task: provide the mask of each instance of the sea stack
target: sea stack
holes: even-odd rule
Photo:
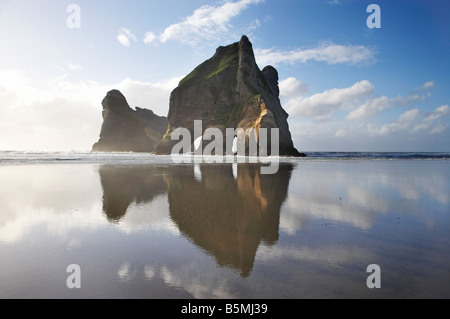
[[[256,63],[252,45],[246,36],[242,36],[240,41],[225,47],[219,47],[213,57],[198,66],[180,82],[177,88],[171,93],[168,120],[169,124],[162,140],[157,146],[155,152],[159,154],[170,154],[174,145],[178,144],[178,140],[171,140],[172,132],[177,128],[186,128],[190,131],[193,143],[195,138],[194,133],[194,120],[202,120],[203,133],[207,128],[219,128],[224,134],[227,128],[250,130],[254,129],[256,139],[259,143],[259,128],[279,129],[279,154],[283,156],[304,156],[294,147],[287,119],[289,115],[282,107],[279,99],[278,72],[273,66],[267,66],[260,70]]]
[[[156,115],[150,110],[137,107],[134,111],[129,105],[123,94],[117,90],[113,90],[108,92],[102,102],[103,110],[103,123],[101,129],[99,141],[93,145],[92,152],[153,152],[156,146],[162,138],[167,128],[168,122],[167,117],[161,117]]]

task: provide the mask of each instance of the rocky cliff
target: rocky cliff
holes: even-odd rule
[[[93,145],[92,151],[97,152],[153,152],[165,133],[168,125],[168,121],[166,117],[161,117],[156,115],[150,110],[140,108],[136,107],[136,110],[131,109],[126,99],[120,91],[116,90],[111,90],[102,101],[103,113],[102,113],[104,121],[101,129],[99,141]]]
[[[193,141],[199,136],[194,136],[194,120],[203,120],[203,132],[208,128],[220,128],[225,135],[225,128],[253,130],[259,143],[259,128],[279,128],[279,154],[289,156],[305,156],[299,153],[293,144],[287,120],[288,115],[282,107],[279,99],[278,72],[271,66],[267,66],[261,71],[256,63],[252,45],[247,37],[243,36],[240,41],[225,47],[219,47],[214,56],[197,67],[179,83],[178,87],[172,92],[170,99],[170,107],[168,117],[169,125],[164,137],[156,148],[156,154],[170,154],[174,145],[178,143],[178,140],[172,141],[171,137],[173,130],[180,127],[189,129]],[[246,137],[238,136],[238,139]]]

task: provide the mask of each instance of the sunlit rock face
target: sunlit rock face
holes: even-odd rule
[[[129,105],[124,95],[119,90],[111,90],[102,101],[103,111],[103,122],[99,141],[93,145],[92,151],[97,152],[153,152],[156,146],[163,136],[167,128],[168,121],[166,117],[161,117],[156,115],[150,110],[137,107],[134,111]]]
[[[171,93],[169,115],[168,113],[169,126],[162,140],[156,148],[156,154],[170,154],[177,141],[172,140],[172,133],[177,128],[186,128],[191,132],[192,144],[196,138],[194,130],[194,120],[202,120],[203,131],[209,128],[217,128],[222,130],[224,137],[226,128],[253,130],[256,142],[260,143],[260,128],[272,129],[279,128],[279,154],[289,156],[305,156],[299,153],[293,144],[287,120],[288,115],[282,107],[279,99],[278,72],[271,66],[267,66],[261,71],[256,63],[252,45],[247,37],[243,36],[239,42],[223,47],[219,47],[213,57],[201,64],[182,80],[176,89]],[[224,140],[224,154],[228,148]],[[246,136],[236,136],[240,139]],[[271,141],[269,140],[269,151]]]

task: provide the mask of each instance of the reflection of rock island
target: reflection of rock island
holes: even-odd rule
[[[179,166],[159,167],[149,166],[140,168],[128,167],[117,168],[105,167],[100,170],[100,174],[104,191],[104,211],[110,221],[117,221],[125,214],[128,207],[133,201],[137,203],[151,201],[153,197],[168,190],[170,216],[181,232],[194,243],[214,256],[220,266],[227,266],[239,270],[242,276],[247,277],[252,269],[257,249],[261,241],[269,245],[277,242],[281,206],[286,198],[291,174],[293,168],[292,164],[280,164],[279,171],[273,175],[260,175],[260,165],[239,164],[235,180],[232,165],[210,165],[204,164],[200,166],[201,180],[195,175],[193,166]],[[164,177],[166,184],[160,183]]]
[[[152,166],[120,166],[104,165],[99,169],[100,179],[104,193],[103,198],[103,211],[109,221],[113,222],[117,222],[124,217],[130,204],[134,202],[137,204],[149,202],[156,196],[167,192],[167,188],[164,182],[160,167]]]
[[[274,244],[278,238],[278,230],[281,205],[286,198],[292,166],[281,165],[278,173],[274,175],[260,175],[260,167],[255,165],[243,165],[238,166],[237,181],[233,178],[232,166],[222,167],[201,165],[202,178],[201,182],[195,180],[192,175],[170,175],[166,176],[169,192],[170,215],[181,231],[197,245],[214,255],[219,265],[239,269],[242,276],[248,276],[252,268],[256,252],[261,240],[269,244]]]

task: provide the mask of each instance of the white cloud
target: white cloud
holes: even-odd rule
[[[447,128],[448,127],[443,124],[439,124],[432,128],[433,129],[429,132],[432,134],[436,134],[443,133]]]
[[[423,91],[427,91],[433,89],[435,86],[435,81],[429,81],[412,91],[417,93]]]
[[[435,82],[433,81],[428,81],[430,82],[426,82],[422,87],[423,89],[427,89],[434,88],[435,84]]]
[[[101,84],[91,81],[71,82],[63,77],[55,77],[37,85],[31,81],[29,74],[15,70],[1,70],[0,75],[0,97],[4,106],[0,109],[0,149],[21,150],[39,149],[44,150],[90,150],[93,143],[97,141],[102,122],[102,113],[101,101],[109,90],[118,89],[125,95],[131,107],[137,106],[150,109],[159,115],[167,115],[169,106],[169,99],[171,91],[176,87],[180,78],[174,78],[166,81],[154,83],[137,81],[130,79],[125,79],[117,83]]]
[[[124,28],[122,28],[118,30],[118,32],[117,39],[122,46],[129,47],[131,44],[131,40],[135,42],[137,41],[137,39],[135,35],[128,29]]]
[[[258,19],[256,19],[252,21],[249,25],[247,29],[250,32],[254,30],[255,30],[261,26],[261,21]]]
[[[418,109],[411,109],[413,110],[409,110],[400,115],[397,121],[397,123],[402,124],[408,124],[415,120],[420,113],[420,110]]]
[[[291,115],[312,118],[319,121],[331,119],[330,118],[333,111],[345,109],[350,107],[362,98],[364,98],[370,95],[374,92],[374,87],[367,79],[354,84],[353,86],[347,88],[337,89],[337,88],[329,90],[307,97],[300,96],[289,99],[285,104],[285,108]]]
[[[450,114],[450,109],[449,105],[442,105],[429,114],[425,119],[425,121],[433,121],[448,115]]]
[[[450,107],[447,105],[442,105],[434,110],[430,113],[420,122],[415,124],[413,130],[415,132],[424,131],[428,131],[432,134],[436,134],[444,132],[447,127],[444,123],[437,122],[441,119],[449,115],[450,113]]]
[[[390,98],[386,96],[376,96],[374,87],[369,81],[365,80],[356,83],[352,86],[347,88],[335,88],[307,97],[303,96],[307,91],[307,85],[294,78],[289,78],[280,82],[280,95],[282,102],[286,109],[291,115],[314,119],[319,121],[331,119],[331,112],[336,111],[350,110],[345,119],[352,121],[360,120],[372,117],[393,106],[403,106],[412,104],[426,99],[425,94],[419,94],[418,90],[424,91],[433,87],[433,82],[428,82],[411,93],[405,96],[398,96],[394,98]],[[437,111],[429,116],[441,116],[441,114]]]
[[[153,32],[147,32],[144,36],[144,43],[148,44],[153,42],[157,37]]]
[[[438,120],[449,115],[450,113],[450,109],[448,105],[444,105],[437,108],[426,117],[419,109],[411,109],[401,114],[395,122],[382,125],[378,125],[368,124],[367,127],[369,134],[373,136],[383,136],[398,132],[403,132],[416,133],[423,132],[432,134],[443,133],[448,127],[443,123],[439,122]]]
[[[405,96],[400,96],[393,98],[389,98],[385,96],[374,98],[369,99],[364,103],[354,110],[349,113],[346,118],[348,120],[359,120],[372,117],[376,115],[384,110],[388,109],[393,106],[399,106],[410,105],[416,102],[425,100],[425,96],[418,94],[417,92],[430,89],[432,86],[428,85],[433,82],[427,82],[422,86],[411,93]]]
[[[428,91],[434,87],[434,81],[430,81],[415,89],[409,94],[405,96],[400,96],[393,98],[389,98],[385,96],[374,98],[368,100],[357,108],[349,113],[346,118],[348,120],[359,120],[372,117],[385,110],[393,106],[399,106],[410,105],[416,102],[425,100],[426,96],[419,94]]]
[[[414,90],[408,95],[391,98],[386,96],[377,96],[375,88],[368,80],[358,82],[350,87],[333,89],[307,96],[300,83],[306,89],[307,85],[294,78],[290,78],[280,82],[280,98],[283,106],[291,116],[289,123],[294,142],[301,146],[306,150],[340,150],[339,145],[346,150],[371,150],[371,146],[383,151],[391,147],[407,149],[404,139],[408,135],[415,138],[410,140],[410,145],[415,143],[420,144],[423,149],[432,149],[427,141],[437,138],[436,143],[442,144],[449,126],[447,118],[450,114],[450,109],[449,105],[443,105],[427,113],[417,108],[412,109],[411,104],[426,100],[434,86],[434,81],[427,82]],[[393,120],[388,120],[378,116],[377,123],[365,122],[360,120],[372,118],[385,111],[394,107],[398,109],[406,106],[410,108]]]
[[[280,81],[279,85],[280,91],[280,97],[285,99],[289,99],[291,98],[300,96],[308,93],[308,88],[307,84],[300,81],[293,77],[290,77],[286,79],[281,81]]]
[[[69,70],[74,71],[82,70],[83,68],[82,66],[75,64],[69,63],[67,66]]]
[[[167,116],[169,108],[169,100],[170,94],[177,86],[182,77],[175,77],[162,82],[156,82],[156,83],[136,81],[128,78],[115,85],[115,88],[121,91],[125,96],[131,107],[137,106],[143,108],[151,109],[156,114],[162,116]]]
[[[390,107],[392,103],[390,99],[385,96],[382,96],[374,99],[368,100],[363,104],[359,107],[348,114],[346,118],[348,120],[358,120],[364,118],[370,117]]]
[[[217,39],[218,36],[229,31],[230,27],[229,23],[231,19],[237,16],[250,5],[259,3],[262,0],[241,0],[237,1],[228,1],[220,6],[206,5],[195,10],[192,15],[186,18],[181,22],[171,25],[165,29],[159,38],[162,43],[165,43],[170,40],[176,40],[193,45],[197,44],[200,40]]]
[[[273,65],[303,63],[310,61],[325,62],[329,64],[358,64],[366,62],[372,63],[375,62],[375,56],[376,52],[369,48],[361,45],[339,45],[331,43],[321,43],[318,47],[310,49],[299,49],[287,51],[272,49],[255,49],[255,54],[258,65]]]
[[[4,97],[6,102],[3,109],[2,120],[0,124],[0,136],[8,136],[8,138],[0,138],[0,149],[40,149],[45,150],[58,149],[69,150],[74,149],[87,150],[93,137],[98,136],[101,120],[97,113],[101,111],[98,106],[106,92],[106,87],[87,81],[82,81],[74,83],[69,82],[62,77],[50,79],[38,86],[33,84],[26,74],[13,70],[5,72],[0,71],[0,96]],[[22,77],[23,81],[7,84],[10,75],[17,79]]]
[[[340,129],[336,132],[335,137],[344,137],[348,135],[347,131],[343,129]]]

